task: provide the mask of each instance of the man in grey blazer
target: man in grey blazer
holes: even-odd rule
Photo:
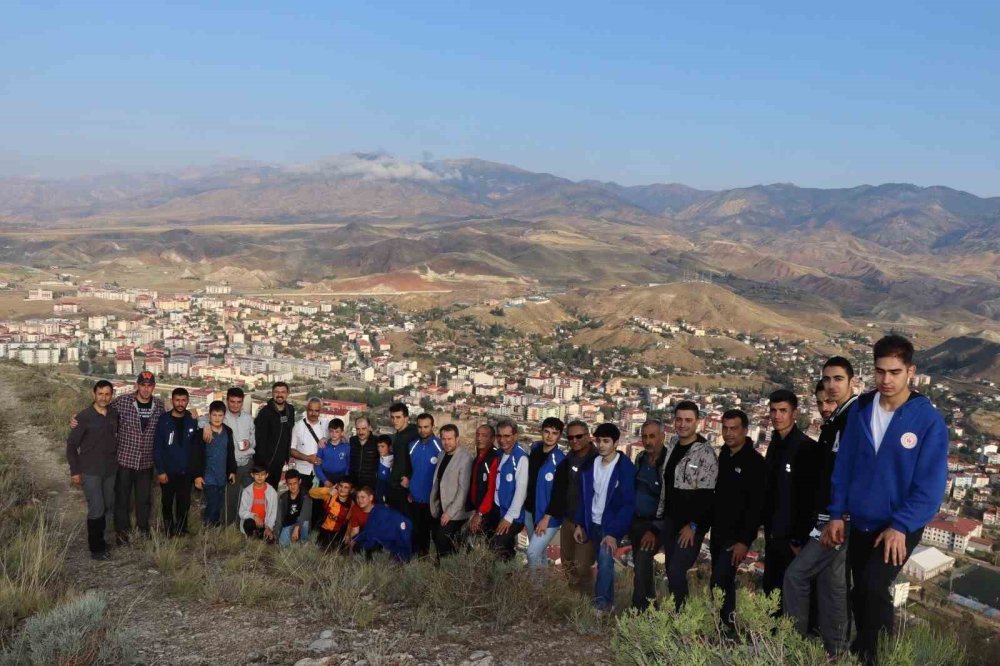
[[[435,520],[432,533],[438,557],[446,556],[455,552],[461,541],[462,529],[472,513],[466,509],[466,499],[468,495],[471,481],[473,458],[469,451],[459,446],[459,429],[453,424],[447,424],[440,428],[439,435],[444,452],[437,461],[430,498],[431,515]]]

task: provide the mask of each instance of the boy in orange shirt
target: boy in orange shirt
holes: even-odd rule
[[[347,479],[342,479],[333,487],[315,487],[308,490],[311,498],[323,500],[324,515],[317,532],[317,545],[326,550],[339,547],[342,543],[347,530],[348,518],[353,502],[351,498],[352,482]]]
[[[253,483],[245,488],[242,493],[238,510],[241,530],[247,537],[261,538],[271,544],[275,541],[274,529],[277,517],[278,496],[276,490],[267,483],[268,470],[265,465],[255,463],[251,471]]]

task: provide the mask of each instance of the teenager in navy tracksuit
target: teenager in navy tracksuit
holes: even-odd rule
[[[844,543],[845,516],[850,515],[848,559],[854,581],[852,606],[858,633],[855,649],[865,664],[875,664],[879,634],[892,634],[894,615],[890,585],[921,538],[924,526],[935,516],[944,495],[947,473],[948,430],[940,415],[927,398],[910,390],[909,384],[915,372],[912,343],[900,336],[890,334],[874,344],[876,391],[861,395],[849,413],[834,467],[829,511],[831,518],[821,540],[837,545]]]
[[[375,500],[376,504],[388,504],[391,496],[391,471],[393,463],[393,444],[391,435],[382,434],[378,436],[376,442],[377,448],[379,455],[379,461],[375,489]]]
[[[567,455],[557,446],[565,424],[560,419],[549,417],[542,422],[542,440],[534,443],[529,454],[529,482],[524,505],[526,526],[529,539],[527,554],[528,566],[534,568],[544,568],[548,562],[546,551],[549,544],[558,532],[563,520],[547,514],[553,488],[556,469]]]
[[[635,508],[634,484],[635,480],[635,467],[628,457],[618,452],[616,446],[621,433],[614,424],[606,423],[595,428],[594,435],[599,455],[580,472],[579,480],[581,500],[577,508],[575,538],[578,543],[592,541],[597,552],[597,575],[594,597],[595,605],[602,610],[612,610],[614,603],[614,554],[621,540],[629,533]]]
[[[412,543],[414,553],[419,557],[429,554],[432,528],[435,521],[431,514],[430,499],[436,467],[439,459],[443,454],[442,442],[433,434],[434,419],[430,414],[422,413],[416,418],[418,438],[411,442],[407,448],[410,462],[411,473],[408,482],[409,515],[413,523]]]
[[[171,398],[172,410],[157,421],[154,434],[154,465],[161,490],[161,510],[165,532],[170,536],[187,534],[187,521],[191,500],[191,491],[193,480],[192,456],[193,448],[190,439],[200,430],[196,420],[187,409],[189,398],[187,389],[179,387],[173,390]]]

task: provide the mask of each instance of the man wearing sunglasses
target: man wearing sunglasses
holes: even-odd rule
[[[575,519],[580,500],[578,474],[599,454],[592,441],[589,428],[586,423],[578,420],[569,423],[566,427],[566,435],[571,452],[558,466],[555,473],[551,496],[546,515],[563,520],[560,529],[560,555],[564,569],[577,587],[589,595],[593,591],[592,570],[595,559],[593,542],[577,543],[574,536],[577,525]]]

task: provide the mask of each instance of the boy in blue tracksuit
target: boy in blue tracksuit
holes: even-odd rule
[[[616,447],[621,433],[614,424],[606,423],[595,428],[594,437],[599,455],[580,472],[578,484],[581,501],[578,505],[574,538],[579,543],[592,541],[597,552],[597,575],[594,598],[597,608],[604,611],[612,611],[614,603],[614,554],[620,542],[629,532],[635,508],[634,484],[635,480],[635,467],[628,457],[618,452]]]
[[[433,416],[427,413],[422,413],[416,419],[418,438],[407,446],[410,459],[411,474],[408,480],[408,511],[413,524],[413,551],[419,557],[429,554],[433,522],[430,505],[430,497],[438,460],[443,454],[443,447],[440,441],[433,433],[434,421]]]
[[[553,488],[556,469],[567,455],[557,446],[565,425],[559,418],[549,417],[542,422],[542,440],[534,443],[528,455],[529,467],[529,482],[524,504],[525,516],[525,524],[529,540],[527,551],[528,567],[535,569],[544,568],[547,564],[546,548],[557,533],[562,523],[562,519],[547,514]]]
[[[391,490],[391,471],[394,458],[392,451],[392,436],[385,434],[377,436],[376,442],[379,458],[375,491],[375,504],[388,504]]]
[[[318,447],[316,455],[320,458],[320,464],[314,465],[314,470],[319,486],[335,485],[349,476],[350,468],[350,446],[348,441],[344,436],[344,423],[340,418],[335,418],[330,421],[328,429],[328,437],[324,446]]]
[[[397,560],[408,561],[412,555],[412,522],[396,509],[383,504],[374,506],[368,515],[367,521],[353,541],[355,552],[361,552],[370,558],[375,552],[383,551],[390,552]]]
[[[191,439],[199,430],[197,422],[188,410],[189,395],[186,389],[179,387],[172,391],[171,402],[172,410],[157,421],[154,436],[154,465],[161,490],[161,507],[164,529],[168,536],[179,536],[187,533],[187,521],[191,500],[191,491],[193,480],[192,456],[193,450]]]
[[[854,581],[852,606],[858,633],[854,648],[864,663],[874,665],[879,634],[892,634],[894,616],[890,586],[921,537],[925,525],[935,516],[944,495],[947,473],[948,430],[940,415],[927,398],[909,389],[914,372],[912,344],[900,335],[889,335],[874,344],[876,391],[861,395],[851,409],[838,449],[831,485],[830,522],[824,530],[820,542],[828,547],[844,543],[845,517],[849,515],[848,561]]]

